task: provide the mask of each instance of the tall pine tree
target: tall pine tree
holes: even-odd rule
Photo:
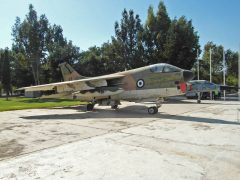
[[[4,58],[3,60],[4,54],[4,52],[1,48],[0,51],[0,98],[2,95],[2,80],[3,66],[3,62]]]
[[[163,54],[165,50],[164,46],[166,42],[167,37],[167,33],[169,29],[171,22],[171,20],[168,15],[165,4],[164,5],[163,1],[160,1],[158,8],[158,9],[156,17],[156,31],[155,35],[156,41],[155,39],[156,49],[157,47],[155,54],[156,52],[156,57],[159,59],[156,61],[160,62],[164,62],[165,60],[165,56],[164,58]]]
[[[147,19],[144,28],[144,39],[143,39],[145,50],[144,59],[145,57],[146,64],[149,64],[157,62],[157,58],[155,53],[156,51],[156,43],[155,45],[156,39],[156,18],[154,14],[153,7],[149,5]]]
[[[171,22],[171,25],[168,31],[167,36],[166,42],[164,46],[164,50],[163,55],[166,62],[186,69],[191,69],[193,66],[196,60],[197,54],[197,52],[200,52],[199,38],[196,31],[195,31],[191,20],[189,21],[183,16],[178,19],[179,20],[175,19]]]
[[[117,22],[115,24],[115,37],[113,37],[113,44],[117,50],[116,52],[120,58],[121,60],[122,65],[122,69],[130,69],[140,67],[144,65],[143,60],[143,55],[144,51],[142,42],[143,38],[143,27],[140,20],[139,15],[134,15],[134,11],[130,9],[129,13],[125,8],[122,14],[122,18],[120,22],[121,23]]]
[[[11,82],[10,67],[10,60],[9,53],[8,49],[5,49],[3,57],[3,65],[2,80],[3,88],[5,91],[6,93],[6,95],[7,101],[11,90]]]
[[[46,57],[45,39],[47,32],[48,25],[48,21],[45,15],[41,15],[39,19],[35,10],[34,11],[33,5],[29,4],[29,11],[27,15],[26,14],[26,18],[21,24],[20,18],[16,17],[16,22],[13,28],[13,32],[12,33],[14,41],[13,45],[13,49],[24,54],[27,60],[29,65],[31,66],[33,75],[35,82],[35,84],[40,84],[40,67],[41,61]]]

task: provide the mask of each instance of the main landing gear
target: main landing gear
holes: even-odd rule
[[[158,109],[162,106],[162,102],[165,100],[163,98],[159,98],[156,100],[156,104],[157,105],[148,107],[148,113],[150,114],[154,114],[158,113]]]
[[[111,106],[111,109],[116,109],[114,110],[118,109],[118,105],[121,103],[118,101],[106,101],[103,100],[99,101],[93,101],[88,104],[87,105],[87,111],[93,111],[95,104],[99,104],[101,106]],[[158,109],[161,107],[163,100],[164,102],[163,98],[158,98],[156,101],[155,105],[149,106],[148,109],[148,113],[153,115],[154,114],[158,113]]]
[[[148,113],[150,114],[154,114],[158,113],[158,108],[155,106],[150,107],[148,109]]]
[[[111,106],[111,109],[115,109],[114,110],[118,109],[118,105],[120,105],[120,101],[116,100],[104,99],[102,100],[94,100],[88,103],[86,108],[88,112],[89,111],[93,111],[95,104],[98,104],[100,106]]]
[[[88,104],[87,105],[87,111],[93,111],[94,107],[95,104],[91,103],[90,103]]]

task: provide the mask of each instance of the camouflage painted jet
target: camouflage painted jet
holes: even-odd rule
[[[61,82],[20,88],[19,90],[32,91],[44,91],[55,90],[56,93],[65,94],[71,94],[73,98],[89,102],[87,105],[87,111],[91,111],[94,109],[94,105],[97,104],[104,106],[111,106],[112,109],[117,109],[121,100],[140,102],[150,98],[156,99],[154,105],[148,107],[148,113],[153,114],[157,113],[158,109],[161,105],[162,99],[166,97],[180,95],[186,93],[186,82],[190,81],[194,76],[192,72],[187,70],[182,69],[169,64],[160,63],[135,69],[117,73],[95,77],[85,77],[78,74],[68,63],[63,63],[59,65],[63,74],[64,82]]]

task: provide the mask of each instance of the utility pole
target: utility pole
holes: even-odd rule
[[[240,102],[240,50],[239,48],[238,59],[238,98]]]
[[[212,82],[212,49],[210,47],[210,82]]]
[[[197,69],[198,81],[199,79],[199,52],[197,49],[197,67],[198,65]],[[200,103],[201,103],[201,96],[200,91],[197,92],[198,98],[197,102]]]
[[[210,46],[210,81],[212,84],[212,50]],[[210,100],[212,100],[212,91],[210,91]]]
[[[226,73],[226,68],[225,55],[224,46],[223,49],[223,84],[225,87],[226,83],[225,79]],[[224,102],[226,97],[226,92],[224,89]]]
[[[199,51],[197,49],[197,66],[198,64],[197,69],[197,75],[199,81]]]

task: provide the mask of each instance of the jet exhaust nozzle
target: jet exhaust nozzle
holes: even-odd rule
[[[185,82],[187,82],[193,79],[194,77],[194,76],[193,72],[188,70],[184,70],[183,73],[183,77]]]

